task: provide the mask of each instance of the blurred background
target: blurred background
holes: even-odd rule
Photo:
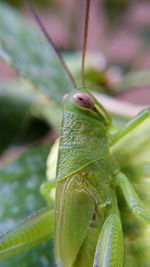
[[[122,76],[130,71],[141,71],[134,78],[134,83],[132,77],[128,80],[129,84],[127,85],[128,89],[124,92],[119,93],[117,97],[120,99],[125,99],[132,102],[142,104],[150,104],[149,86],[150,78],[149,79],[150,59],[150,1],[126,0],[93,0],[91,4],[90,21],[88,44],[88,51],[97,51],[99,54],[99,60],[90,59],[93,65],[96,69],[105,70],[107,79],[102,81],[99,77],[100,82],[107,84],[111,87],[115,87]],[[83,32],[83,21],[85,1],[65,0],[54,0],[32,1],[31,2],[38,12],[48,32],[59,50],[68,52],[80,50],[82,46]],[[38,28],[34,19],[30,11],[25,8],[21,1],[7,0],[7,2],[16,7],[30,19],[34,27]],[[1,62],[0,65],[0,77],[13,77],[17,75],[13,70]],[[81,59],[79,55],[77,64],[79,65]]]
[[[47,159],[51,146],[58,135],[62,113],[61,100],[63,95],[73,90],[72,85],[54,52],[45,39],[39,34],[40,30],[29,9],[24,6],[21,0],[0,0],[0,57],[4,59],[0,61],[0,204],[0,235],[12,228],[24,218],[47,205],[40,191],[40,185],[46,181]],[[88,50],[86,60],[85,76],[87,87],[96,89],[100,94],[100,100],[110,113],[114,126],[111,131],[119,130],[128,120],[142,109],[150,104],[150,0],[92,0],[91,5],[88,44]],[[81,86],[81,51],[83,40],[83,32],[85,8],[85,0],[30,0],[40,17],[45,27],[57,48],[62,54],[78,85]],[[121,149],[115,152],[119,163],[122,169],[129,177],[144,203],[149,203],[150,151],[150,141],[149,137],[150,127],[148,119],[146,124],[142,125],[139,131],[134,131],[128,146],[125,139]],[[131,216],[122,199],[119,203],[123,204],[123,226],[126,237],[127,262],[125,266],[137,267],[150,267],[149,253],[150,254],[149,228]],[[39,246],[23,252],[11,258],[0,262],[0,267],[42,267],[56,266],[53,255],[53,244],[52,240]],[[16,13],[16,8],[21,16]],[[28,23],[24,22],[24,16]]]

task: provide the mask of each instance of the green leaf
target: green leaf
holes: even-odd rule
[[[46,96],[38,91],[33,89],[28,83],[25,83],[19,80],[11,82],[1,81],[0,84],[0,146],[0,153],[8,147],[8,146],[21,139],[21,140],[29,142],[36,139],[41,137],[41,136],[47,128],[52,126],[57,132],[61,122],[62,112],[62,108],[59,104],[54,101],[52,101]],[[38,129],[36,126],[39,125]],[[35,122],[37,124],[32,124]]]
[[[31,26],[27,23],[24,20],[16,11],[12,9],[8,6],[4,4],[0,3],[0,57],[5,60],[10,64],[25,78],[31,81],[35,88],[40,90],[53,99],[59,103],[63,95],[73,90],[73,85],[70,79],[66,73],[62,65],[59,60],[57,55],[54,49],[42,35],[31,28]]]
[[[136,180],[141,179],[142,176],[148,177],[150,174],[150,140],[149,136],[150,128],[150,119],[146,119],[142,124],[137,127],[132,131],[125,137],[118,142],[114,147],[113,145],[113,153],[114,155],[117,159],[122,170],[130,168],[134,170],[135,168],[135,175],[134,175]],[[133,179],[132,177],[132,181],[133,183]]]
[[[0,84],[0,138],[0,152],[1,152],[10,144],[17,139],[24,130],[28,126],[30,118],[31,118],[31,109],[34,104],[34,94],[28,90],[28,92],[17,89],[13,89],[12,85],[4,84]]]
[[[116,90],[120,92],[120,91],[124,91],[132,88],[132,90],[137,90],[137,87],[144,86],[148,86],[150,83],[150,71],[148,70],[144,70],[140,71],[131,71],[125,75],[124,76],[121,81],[117,84],[117,88]]]
[[[40,194],[39,187],[41,183],[45,181],[46,177],[45,175],[46,165],[46,159],[49,151],[49,147],[40,145],[36,145],[29,149],[24,152],[15,160],[9,163],[0,169],[0,188],[1,192],[0,194],[1,214],[2,219],[8,217],[12,216],[18,221],[25,216],[30,214],[41,207],[45,202]],[[4,231],[1,227],[0,231]]]
[[[150,140],[149,136],[150,130],[150,119],[147,119],[139,126],[130,133],[116,144],[113,148],[113,154],[117,160],[119,164],[121,171],[125,173],[130,180],[132,184],[133,185],[134,185],[137,192],[147,206],[149,206],[149,194],[150,186],[149,182],[150,172]]]
[[[42,145],[36,145],[20,155],[15,161],[14,161],[1,168],[0,173],[0,215],[1,219],[0,226],[0,232],[1,234],[15,226],[20,222],[20,220],[25,218],[29,215],[41,208],[45,206],[46,204],[43,198],[40,194],[39,188],[42,182],[44,182],[46,178],[45,176],[46,168],[46,159],[49,151],[49,147]],[[32,266],[54,266],[54,262],[52,252],[52,243],[47,242],[39,246],[23,252],[9,259],[5,260],[0,263],[0,266],[6,267],[17,267],[21,266],[25,267]]]
[[[150,119],[148,119],[116,144],[113,148],[113,154],[117,159],[119,163],[120,169],[126,174],[148,211],[148,214],[150,211],[150,206],[149,208],[150,198],[149,194],[150,190],[150,185],[149,181],[150,173],[150,134]],[[140,266],[150,266],[150,240],[149,238],[150,226],[130,213],[128,208],[121,193],[118,191],[118,203],[120,208],[120,212],[122,220],[123,229],[125,237],[125,259],[126,261],[125,266]]]

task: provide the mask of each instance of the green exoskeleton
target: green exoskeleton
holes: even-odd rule
[[[66,96],[64,103],[64,114],[60,134],[60,141],[58,161],[56,195],[55,243],[56,259],[63,262],[63,266],[92,266],[95,260],[94,266],[123,266],[123,239],[121,226],[115,191],[115,176],[119,174],[119,168],[112,158],[109,151],[108,136],[108,132],[110,123],[110,119],[106,112],[98,102],[85,89],[82,91],[77,91],[70,95]]]
[[[63,118],[60,133],[60,140],[58,157],[56,181],[55,220],[55,255],[58,265],[68,267],[92,266],[97,267],[124,267],[124,244],[122,228],[117,201],[116,188],[120,187],[129,207],[134,214],[142,218],[148,223],[150,223],[150,216],[145,213],[143,206],[138,196],[126,176],[120,172],[118,164],[112,156],[109,149],[118,141],[126,135],[150,115],[150,109],[144,111],[136,117],[115,135],[111,136],[109,131],[111,125],[111,121],[109,116],[103,107],[90,93],[85,87],[84,76],[84,66],[87,36],[90,1],[87,1],[82,62],[82,81],[83,87],[76,90],[71,94],[65,96],[63,101],[64,109]]]
[[[64,97],[63,102],[64,110],[62,123],[60,131],[60,136],[57,168],[56,187],[55,210],[51,207],[41,211],[16,229],[7,233],[0,238],[0,258],[3,259],[14,254],[48,239],[53,229],[49,227],[53,219],[53,212],[55,215],[54,244],[55,256],[58,266],[71,267],[123,267],[125,263],[124,254],[124,242],[122,226],[118,204],[117,188],[119,188],[126,201],[127,205],[132,213],[150,225],[150,216],[146,212],[143,204],[129,180],[127,176],[120,170],[120,166],[113,152],[113,146],[125,137],[128,143],[128,137],[132,131],[145,120],[150,117],[150,109],[146,109],[140,113],[119,131],[112,135],[110,134],[111,120],[108,114],[101,104],[98,102],[86,88],[83,76],[83,86]],[[90,1],[87,0],[86,16],[82,68],[82,75],[84,75],[84,61],[85,55]],[[44,190],[48,190],[47,198],[49,202],[49,191],[55,187],[55,182],[51,182],[50,185],[45,185]],[[40,26],[41,24],[38,18]]]
[[[138,196],[126,176],[120,172],[119,167],[110,153],[110,147],[127,134],[150,115],[150,110],[146,110],[137,116],[120,131],[113,136],[109,134],[110,119],[106,111],[86,89],[83,88],[71,94],[66,96],[64,100],[64,112],[62,124],[60,132],[60,140],[57,171],[56,201],[55,214],[55,250],[57,263],[62,262],[62,266],[79,266],[120,267],[124,267],[124,245],[122,229],[117,201],[116,191],[116,187],[120,187],[130,209],[135,215],[140,217],[150,224],[150,216],[145,213],[144,208]]]

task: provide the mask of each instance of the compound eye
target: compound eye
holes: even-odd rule
[[[80,106],[85,108],[92,109],[94,106],[95,105],[92,97],[86,93],[81,92],[77,92],[73,94],[72,97],[75,102]]]

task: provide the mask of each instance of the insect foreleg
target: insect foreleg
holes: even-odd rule
[[[109,143],[111,147],[113,145],[125,136],[134,129],[138,126],[144,121],[148,118],[150,117],[150,108],[148,108],[142,111],[130,121],[119,131],[110,137]]]
[[[99,239],[97,245],[94,263],[93,267],[123,267],[124,255],[123,236],[121,223],[120,218],[118,214],[112,214],[107,217],[107,218],[102,228]]]
[[[145,210],[144,206],[142,202],[134,189],[128,179],[124,174],[120,172],[116,176],[116,185],[118,185],[121,189],[125,198],[126,201],[129,207],[132,212],[132,213],[141,218],[148,223],[150,223],[150,215],[147,214]]]

